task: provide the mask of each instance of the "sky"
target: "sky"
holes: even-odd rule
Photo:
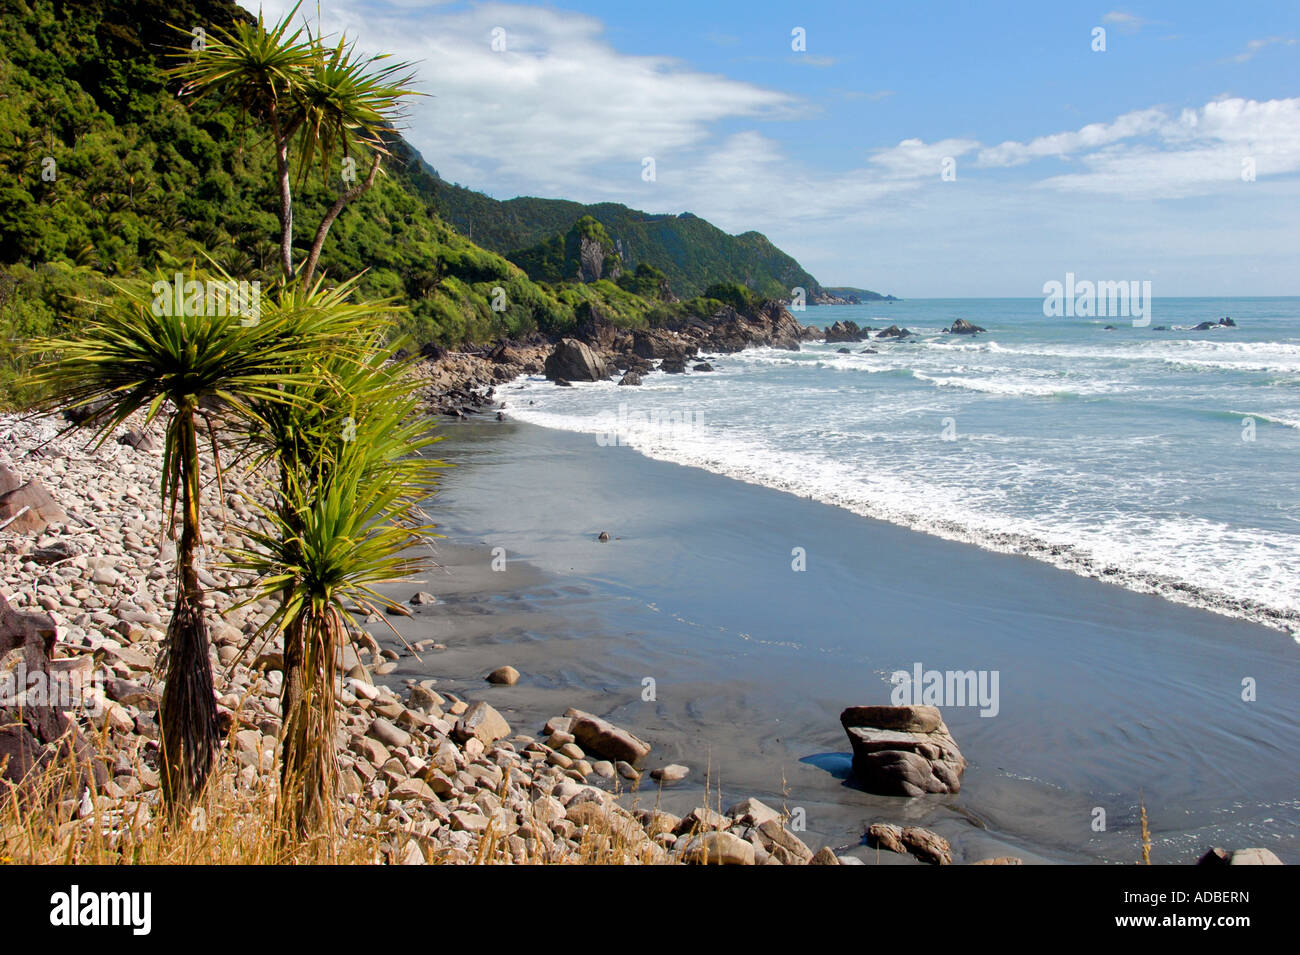
[[[358,49],[413,61],[420,92],[399,128],[443,177],[501,199],[522,195],[619,202],[650,212],[692,212],[733,233],[760,230],[824,284],[868,288],[905,297],[1039,296],[1049,280],[1151,281],[1154,296],[1300,295],[1300,4],[1292,2],[1053,3],[693,2],[430,3],[413,0],[319,0],[320,28],[355,40]],[[291,0],[239,0],[275,19],[292,7]],[[315,22],[317,3],[302,4]]]

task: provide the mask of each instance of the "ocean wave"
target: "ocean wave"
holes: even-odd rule
[[[1228,415],[1235,418],[1253,418],[1300,431],[1300,415],[1286,416],[1275,413],[1269,413],[1245,411],[1228,411]]]
[[[1038,559],[1067,570],[1300,635],[1300,597],[1293,568],[1300,566],[1300,537],[1232,526],[1173,511],[1158,517],[1141,508],[1100,508],[1068,491],[1095,479],[1085,459],[1060,460],[1040,443],[1032,460],[1009,461],[965,454],[958,459],[899,457],[889,450],[914,445],[914,435],[871,432],[883,422],[877,408],[860,434],[842,426],[806,433],[775,432],[756,419],[738,420],[725,405],[714,408],[704,399],[683,404],[702,412],[689,427],[638,426],[635,419],[620,442],[647,456],[808,498],[935,536]],[[575,394],[538,390],[547,397],[547,408],[516,405],[505,412],[513,418],[548,428],[599,435],[612,433],[612,413],[588,403],[588,413],[574,413]],[[1144,471],[1108,484],[1115,501],[1149,499],[1152,490]],[[1014,513],[1025,504],[1007,500],[1006,489],[1042,479],[1046,496],[1022,517]],[[1019,382],[997,392],[1011,399],[1049,394],[1046,382],[1030,388]]]
[[[992,378],[979,378],[952,376],[934,376],[917,371],[913,373],[915,378],[941,387],[951,387],[988,394],[1010,397],[1051,397],[1066,398],[1079,397],[1085,390],[1089,393],[1103,393],[1105,389],[1092,386],[1082,390],[1062,387],[1060,383],[1039,383],[1027,381],[1011,381]]]

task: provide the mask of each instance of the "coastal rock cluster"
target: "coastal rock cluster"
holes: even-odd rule
[[[422,383],[425,408],[433,413],[457,417],[498,407],[496,387],[525,374],[543,374],[558,385],[605,380],[621,372],[620,385],[638,386],[646,374],[657,371],[669,374],[701,373],[714,370],[709,362],[701,360],[701,353],[730,354],[758,345],[798,351],[801,342],[823,337],[821,330],[801,325],[781,303],[767,302],[743,313],[725,305],[709,318],[685,317],[663,327],[631,330],[618,328],[593,311],[570,336],[553,341],[539,334],[520,341],[505,340],[488,347],[476,347],[454,352],[432,345],[424,347],[414,372]]]

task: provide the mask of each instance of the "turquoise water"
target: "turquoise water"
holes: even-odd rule
[[[600,382],[562,389],[536,377],[502,391],[508,415],[548,427],[591,433],[597,442],[630,444],[646,454],[798,494],[908,527],[1006,552],[1020,553],[1141,590],[1300,633],[1300,298],[1204,299],[1155,300],[1149,327],[1133,327],[1128,318],[1045,318],[1041,299],[935,300],[809,308],[798,319],[823,327],[841,319],[881,327],[896,323],[916,333],[912,341],[845,344],[808,343],[798,352],[760,349],[714,358],[715,373],[647,376],[641,389]],[[988,329],[976,338],[942,333],[958,317]],[[1190,326],[1228,316],[1238,327],[1193,332]]]

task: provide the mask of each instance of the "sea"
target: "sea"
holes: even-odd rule
[[[614,380],[563,388],[534,375],[501,392],[507,417],[551,429],[592,434],[597,442],[803,497],[924,533],[1041,560],[1074,572],[1300,635],[1300,298],[1155,298],[1145,318],[1045,316],[1043,299],[933,299],[812,307],[795,314],[801,322],[824,328],[837,321],[910,330],[910,337],[846,343],[805,342],[797,352],[763,347],[725,355],[702,354],[714,370],[647,374],[641,387],[619,387]],[[959,318],[986,329],[973,337],[944,331]]]

